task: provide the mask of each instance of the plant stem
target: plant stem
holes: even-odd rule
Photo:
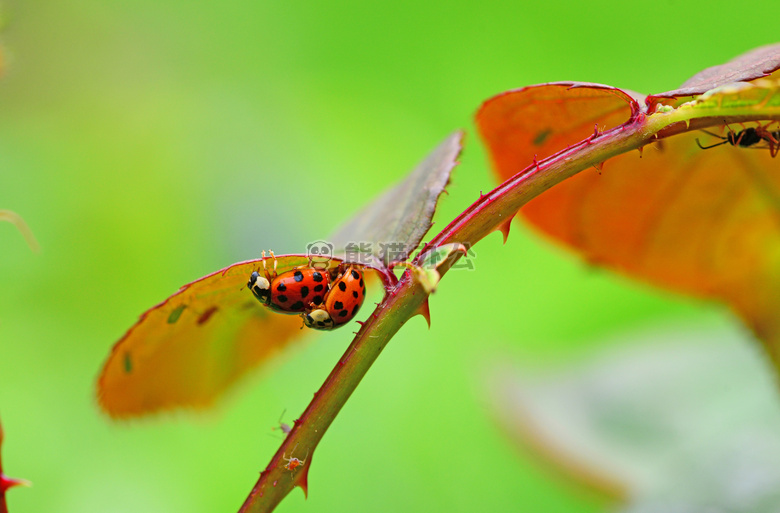
[[[307,476],[314,450],[329,426],[368,370],[392,337],[406,321],[427,308],[427,294],[407,270],[398,282],[387,290],[387,295],[360,329],[353,341],[273,457],[242,506],[239,513],[270,512],[296,486],[301,486],[307,494]],[[523,170],[475,202],[454,220],[423,249],[412,264],[420,265],[420,258],[428,249],[450,243],[460,243],[470,247],[490,233],[510,222],[525,203],[559,182],[612,157],[641,147],[656,139],[656,134],[665,129],[664,137],[682,132],[730,122],[748,121],[759,118],[753,111],[734,118],[713,117],[687,125],[678,113],[658,114],[648,117],[637,111],[627,123],[606,132],[593,136]],[[304,463],[291,471],[285,467],[294,450],[298,458],[306,454]],[[442,277],[461,254],[455,252],[452,259],[438,269]]]

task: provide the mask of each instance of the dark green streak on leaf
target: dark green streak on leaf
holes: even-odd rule
[[[543,144],[552,132],[552,130],[550,129],[547,129],[540,131],[535,137],[532,142],[534,146],[539,146]]]
[[[132,363],[130,355],[130,353],[125,353],[124,360],[124,368],[126,373],[130,373],[132,370]]]
[[[186,307],[186,305],[181,305],[174,309],[169,316],[167,321],[169,324],[173,324],[177,322],[182,313]]]

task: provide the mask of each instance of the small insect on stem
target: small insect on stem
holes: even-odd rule
[[[284,468],[292,472],[298,467],[306,463],[306,459],[308,456],[308,450],[305,459],[301,460],[292,456],[292,455],[297,447],[297,443],[295,447],[291,453],[291,457],[289,458],[286,457],[286,453],[283,453],[283,459],[288,463],[284,465]]]
[[[292,428],[289,424],[282,422],[282,419],[287,410],[285,409],[280,416],[278,422],[278,427],[273,427],[270,429],[275,430],[281,430],[285,435],[289,434],[292,430]]]
[[[770,125],[746,128],[738,132],[734,132],[731,128],[726,125],[729,131],[726,137],[702,129],[702,131],[712,136],[722,140],[722,142],[717,143],[707,146],[703,146],[697,137],[696,142],[700,149],[709,149],[726,144],[738,147],[747,148],[752,147],[761,142],[766,142],[769,148],[770,156],[774,158],[780,150],[780,130],[771,131],[766,128]]]

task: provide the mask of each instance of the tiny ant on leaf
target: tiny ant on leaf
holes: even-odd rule
[[[751,147],[763,141],[768,144],[771,157],[775,157],[780,149],[780,130],[774,131],[767,130],[767,127],[762,126],[745,128],[739,132],[734,132],[727,126],[729,133],[725,137],[702,129],[702,131],[712,136],[722,140],[722,142],[707,146],[702,146],[698,138],[695,140],[700,149],[708,149],[727,144],[734,146],[745,148]]]

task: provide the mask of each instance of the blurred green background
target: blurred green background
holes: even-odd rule
[[[648,93],[672,89],[695,72],[777,39],[777,24],[756,22],[757,9],[719,0],[683,13],[678,2],[459,2],[277,2],[233,0],[222,2],[76,0],[67,2],[4,1],[6,75],[0,82],[0,207],[21,213],[39,239],[43,251],[33,255],[10,223],[0,224],[0,410],[6,433],[4,463],[8,474],[32,480],[35,488],[10,491],[11,512],[208,512],[237,510],[280,442],[271,430],[284,409],[287,422],[301,412],[350,341],[350,329],[308,337],[303,345],[244,383],[211,413],[170,415],[117,425],[98,413],[93,395],[95,377],[109,350],[140,313],[194,279],[271,247],[279,253],[302,252],[307,242],[325,237],[352,213],[415,166],[442,139],[460,126],[468,130],[466,149],[436,218],[439,228],[494,185],[471,120],[481,101],[504,90],[557,79],[600,82]],[[569,485],[507,441],[492,420],[483,380],[487,362],[508,352],[531,367],[582,356],[623,330],[680,322],[713,323],[726,314],[720,308],[665,294],[589,268],[521,227],[503,247],[498,233],[476,246],[476,272],[451,272],[431,302],[432,330],[416,317],[394,339],[327,433],[312,462],[309,501],[296,489],[277,511],[602,511],[605,504],[595,495]]]

